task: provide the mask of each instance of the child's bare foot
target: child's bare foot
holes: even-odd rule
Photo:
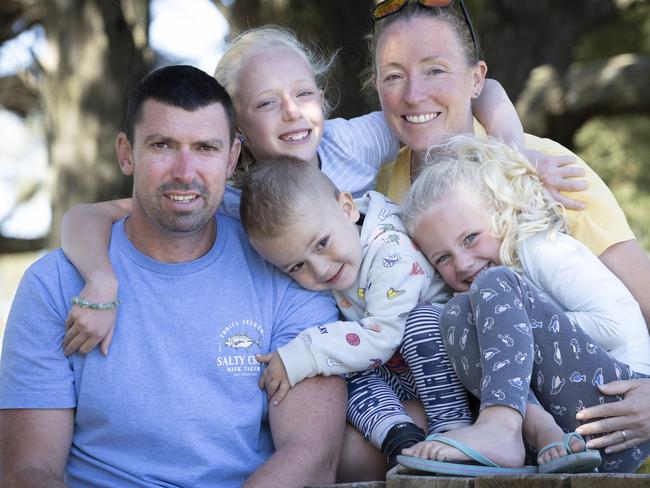
[[[540,406],[536,404],[528,403],[523,426],[524,435],[527,441],[539,451],[548,444],[561,441],[564,435],[564,433],[554,420],[553,417]],[[539,465],[545,464],[550,461],[568,455],[565,447],[557,446],[545,451],[537,460]],[[586,447],[585,443],[578,438],[573,437],[568,444],[574,453],[584,451]]]
[[[473,449],[503,467],[522,467],[525,457],[525,450],[522,438],[522,417],[516,410],[503,406],[493,406],[483,409],[474,425],[446,432],[443,435]],[[472,460],[454,447],[434,441],[423,441],[407,449],[402,450],[402,454],[433,460],[450,462]],[[499,442],[495,443],[496,438]]]

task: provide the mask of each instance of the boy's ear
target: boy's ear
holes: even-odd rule
[[[116,150],[119,164],[120,168],[125,175],[129,176],[133,174],[133,168],[132,149],[127,137],[127,135],[123,132],[118,134],[116,141]]]
[[[349,192],[341,192],[339,195],[337,200],[340,207],[346,214],[351,222],[355,223],[360,219],[360,214],[352,196]]]

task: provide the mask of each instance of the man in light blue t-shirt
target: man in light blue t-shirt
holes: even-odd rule
[[[64,356],[62,345],[72,299],[84,287],[81,277],[59,249],[47,255],[25,272],[7,323],[0,366],[0,486],[124,487],[181,486],[187,487],[296,486],[333,482],[345,419],[345,383],[340,377],[311,378],[292,389],[280,406],[271,406],[258,386],[260,367],[254,355],[275,350],[309,325],[336,320],[336,308],[330,297],[303,290],[253,252],[238,221],[217,211],[239,153],[239,142],[235,139],[231,100],[220,85],[210,76],[189,66],[173,66],[152,72],[137,86],[128,103],[126,131],[117,137],[118,160],[124,173],[134,177],[132,215],[113,226],[109,255],[122,291],[110,355],[103,357],[97,348],[87,355]]]

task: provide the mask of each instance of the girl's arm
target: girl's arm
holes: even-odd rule
[[[108,246],[110,239],[112,224],[127,215],[131,210],[131,199],[119,200],[94,204],[85,204],[77,205],[64,215],[62,222],[62,250],[75,266],[86,283],[79,296],[92,303],[106,303],[117,299],[118,284],[108,257]],[[116,310],[94,310],[73,305],[66,322],[67,330],[64,340],[64,354],[69,355],[77,351],[86,354],[101,342],[101,352],[106,356],[111,340],[116,317]]]
[[[578,241],[564,234],[556,234],[552,240],[541,234],[536,234],[526,239],[519,248],[519,256],[526,273],[534,283],[555,299],[565,310],[572,323],[577,324],[589,335],[592,341],[616,357],[618,352],[629,344],[635,344],[636,352],[631,354],[626,361],[640,361],[647,362],[646,358],[650,351],[650,344],[645,323],[639,307],[627,289],[599,259]],[[642,350],[648,351],[641,359],[637,352]],[[635,364],[628,364],[634,368]]]
[[[584,169],[570,165],[575,162],[574,156],[550,156],[525,148],[523,127],[515,108],[503,88],[498,81],[486,78],[483,90],[479,97],[473,101],[472,109],[477,118],[485,128],[488,134],[515,146],[520,152],[526,156],[536,169],[542,182],[557,202],[564,204],[566,208],[579,210],[585,208],[583,203],[562,195],[559,191],[581,191],[586,189],[586,184],[584,180],[574,179],[585,175]]]

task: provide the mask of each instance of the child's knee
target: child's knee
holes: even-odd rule
[[[484,289],[488,288],[492,288],[496,291],[504,291],[508,292],[514,289],[520,288],[521,277],[513,270],[505,266],[499,266],[489,269],[480,274],[472,284],[469,292],[472,296]]]
[[[466,315],[470,308],[469,297],[467,293],[458,293],[449,300],[443,309],[440,318],[440,332],[445,338],[450,327],[466,322]]]

